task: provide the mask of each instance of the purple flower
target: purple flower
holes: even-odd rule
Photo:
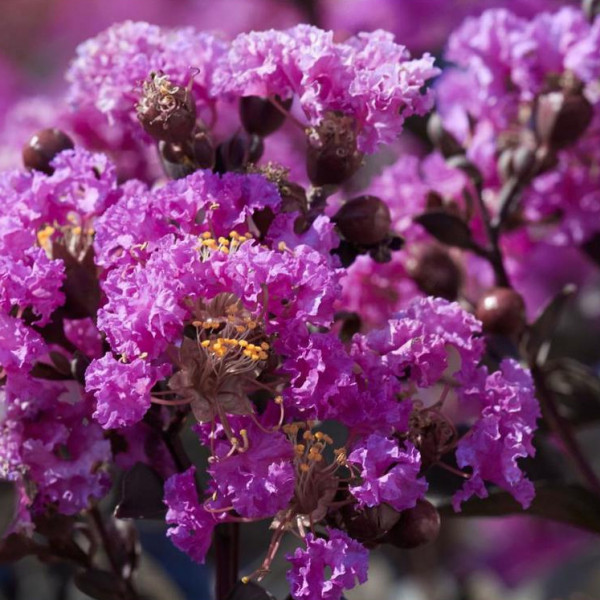
[[[72,223],[72,212],[81,217],[89,217],[100,214],[118,198],[116,168],[104,154],[95,154],[81,148],[60,152],[52,162],[54,173],[49,176],[37,172],[32,183],[32,191],[45,201],[45,218],[48,223]]]
[[[194,284],[201,289],[202,280],[194,281],[198,274],[196,267],[200,261],[197,238],[188,237],[179,242],[171,236],[167,236],[160,241],[160,246],[149,258],[146,264],[125,265],[121,268],[110,271],[103,285],[108,301],[98,313],[98,327],[105,332],[114,350],[130,358],[146,353],[151,358],[155,358],[171,343],[181,339],[183,323],[189,311],[182,306],[183,299],[193,291]]]
[[[559,155],[558,165],[551,171],[536,177],[525,194],[523,201],[525,214],[532,223],[540,223],[539,228],[543,228],[544,242],[565,248],[583,244],[600,230],[600,172],[588,166],[600,159],[600,104],[594,119],[579,142]],[[537,233],[533,229],[531,238]]]
[[[318,538],[311,533],[307,534],[305,540],[306,548],[297,548],[293,555],[285,556],[292,565],[286,576],[291,587],[291,594],[294,599],[317,600],[339,600],[342,596],[343,590],[355,587],[356,583],[363,583],[367,580],[368,558],[368,551],[361,544],[347,536],[343,531],[327,528],[328,539]]]
[[[517,464],[519,458],[535,455],[532,440],[540,410],[534,394],[534,388],[530,374],[510,358],[501,362],[501,370],[486,377],[486,371],[482,368],[478,379],[472,388],[466,387],[463,393],[465,397],[472,397],[481,403],[481,414],[468,434],[460,440],[456,453],[457,462],[460,468],[471,467],[473,472],[461,490],[454,495],[453,502],[455,510],[460,510],[460,504],[474,494],[483,497],[488,496],[483,480],[491,482],[510,492],[527,509],[534,495],[533,485],[525,476]]]
[[[30,499],[30,511],[35,514],[46,512],[48,506],[55,506],[60,513],[72,515],[87,508],[91,500],[103,497],[108,490],[110,481],[104,467],[111,459],[110,442],[104,439],[102,429],[90,419],[90,405],[82,395],[82,388],[75,382],[52,382],[31,378],[21,373],[14,375],[10,374],[3,390],[6,411],[0,422],[0,457],[0,477],[24,482]]]
[[[52,312],[64,302],[64,295],[61,289],[64,277],[64,267],[62,261],[49,259],[43,249],[33,247],[28,249],[18,258],[0,255],[0,305],[4,311],[9,312],[14,305],[23,309],[30,307],[39,318],[37,323],[42,325],[48,322]]]
[[[67,98],[76,110],[92,106],[122,127],[140,133],[139,126],[136,122],[134,106],[138,98],[139,85],[152,73],[165,70],[175,85],[187,85],[193,74],[193,70],[198,69],[193,81],[193,90],[201,108],[210,98],[208,90],[210,86],[213,68],[219,55],[224,51],[224,43],[210,34],[198,33],[189,28],[170,30],[140,22],[127,21],[111,27],[78,47],[76,59],[72,63],[66,76],[71,85]]]
[[[93,416],[106,429],[129,426],[139,421],[150,407],[151,399],[151,389],[158,380],[166,376],[170,371],[170,365],[155,367],[142,358],[126,363],[116,360],[110,352],[103,357],[92,361],[86,372],[86,391],[92,393],[96,399],[97,405]]]
[[[230,446],[227,442],[223,444],[221,457],[217,449],[217,457],[208,470],[224,503],[230,503],[240,516],[257,519],[272,516],[287,506],[293,494],[295,483],[294,468],[292,464],[293,450],[288,438],[279,432],[263,432],[258,427],[250,425],[245,432],[250,445],[243,451],[227,456]]]
[[[349,490],[359,502],[359,505],[372,507],[384,502],[399,511],[414,507],[418,499],[423,497],[427,489],[427,483],[423,477],[418,477],[421,465],[421,458],[419,452],[410,442],[406,442],[403,448],[399,447],[398,442],[394,440],[377,434],[373,434],[355,446],[348,458],[348,462],[361,466],[361,485],[350,486]]]
[[[337,336],[332,333],[317,333],[309,334],[301,323],[297,331],[289,331],[277,341],[276,348],[281,355],[286,357],[281,366],[280,373],[289,378],[290,384],[284,391],[285,403],[298,411],[301,418],[325,420],[334,417],[340,410],[340,403],[346,401],[349,395],[356,395],[357,391],[353,370],[354,362]]]
[[[391,372],[398,376],[406,372],[407,378],[422,387],[432,386],[439,379],[447,368],[451,368],[453,372],[468,373],[474,370],[480,361],[483,350],[483,341],[475,336],[481,332],[481,325],[473,316],[465,311],[457,304],[438,298],[427,297],[413,301],[406,309],[396,314],[383,328],[369,332],[364,338],[355,337],[355,353],[360,353],[359,347],[364,347],[381,355],[383,362]],[[451,347],[460,359],[456,365],[453,356],[448,352]]]
[[[46,345],[39,335],[32,329],[28,327],[20,320],[0,312],[0,368],[8,373],[15,372],[26,372],[31,368],[34,362],[38,357],[46,352]]]
[[[343,288],[341,298],[341,306],[345,310],[355,312],[359,315],[367,327],[381,327],[386,323],[390,315],[405,307],[408,303],[421,294],[413,280],[409,277],[405,265],[404,251],[393,253],[391,261],[386,263],[377,263],[369,256],[359,256],[346,270],[341,282]]]
[[[335,111],[354,118],[359,132],[358,143],[360,151],[372,153],[379,144],[392,142],[401,131],[404,119],[415,114],[424,114],[432,107],[431,93],[422,91],[426,82],[440,72],[433,65],[433,58],[427,54],[413,61],[405,47],[394,43],[393,36],[382,31],[361,34],[342,43],[334,43],[332,34],[307,25],[299,25],[286,31],[254,32],[238,36],[232,43],[229,52],[223,56],[215,74],[214,94],[251,95],[267,96],[276,94],[284,98],[297,95],[304,113],[312,125],[318,125],[326,114]]]
[[[195,482],[195,468],[191,467],[183,473],[174,475],[165,482],[164,502],[168,507],[166,518],[167,523],[175,526],[169,528],[167,534],[178,548],[187,554],[196,562],[203,563],[207,552],[211,544],[213,530],[217,523],[216,517],[199,504],[198,493]]]

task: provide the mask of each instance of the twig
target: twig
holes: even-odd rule
[[[216,578],[215,587],[216,600],[225,600],[237,582],[239,570],[239,523],[221,523],[215,529],[214,541],[215,545]]]
[[[546,387],[544,375],[538,365],[532,365],[531,370],[532,374],[538,394],[538,399],[545,413],[545,417],[550,427],[561,440],[565,448],[566,452],[575,464],[591,490],[600,498],[600,480],[590,465],[579,445],[573,433],[567,420],[561,416],[552,395]]]
[[[112,570],[117,578],[123,582],[130,600],[139,600],[139,596],[134,588],[130,578],[124,578],[122,570],[114,551],[113,541],[110,537],[106,529],[103,518],[98,508],[94,506],[89,512],[93,522],[99,535],[104,549]]]

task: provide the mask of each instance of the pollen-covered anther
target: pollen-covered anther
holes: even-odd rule
[[[345,466],[347,461],[347,452],[345,447],[341,447],[341,448],[334,449],[334,451],[335,461],[340,465]]]
[[[220,252],[227,254],[238,249],[243,243],[248,241],[253,238],[249,233],[242,235],[232,230],[228,238],[220,235],[216,240],[210,232],[204,232],[199,236],[200,242],[197,249],[203,253],[203,258],[207,259],[211,256],[209,251]]]
[[[48,225],[40,230],[37,234],[37,239],[39,246],[43,249],[47,251],[51,248],[51,239],[56,230],[53,226]]]

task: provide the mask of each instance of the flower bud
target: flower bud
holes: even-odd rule
[[[538,96],[535,115],[536,130],[539,141],[556,149],[562,149],[577,141],[587,128],[592,120],[594,112],[591,103],[580,93],[566,93],[559,90]]]
[[[443,127],[442,118],[436,113],[432,114],[427,123],[427,133],[432,143],[440,152],[445,158],[466,153],[464,149],[455,137]]]
[[[505,181],[512,177],[517,177],[524,180],[532,176],[536,160],[536,155],[531,149],[525,146],[520,146],[516,148],[508,148],[502,152],[498,160],[498,169],[502,177]]]
[[[189,140],[196,123],[196,106],[192,95],[189,89],[172,84],[164,73],[151,73],[149,81],[144,82],[142,96],[136,108],[138,119],[147,133],[157,140],[182,144]]]
[[[24,146],[22,152],[22,156],[24,165],[27,169],[40,171],[50,175],[55,171],[50,164],[57,154],[65,150],[74,148],[74,143],[65,133],[58,129],[54,128],[50,128],[41,130],[34,134]]]
[[[424,545],[431,542],[436,539],[439,533],[441,522],[439,512],[428,500],[419,499],[415,507],[402,512],[398,521],[388,534],[384,537],[383,542],[391,544],[399,548],[411,549]]]
[[[476,307],[475,315],[482,323],[484,332],[492,334],[503,335],[517,335],[522,332],[526,324],[525,304],[522,297],[515,291],[510,288],[497,287],[493,289],[480,299]]]
[[[397,524],[401,514],[390,506],[384,503],[371,508],[367,507],[360,509],[355,505],[348,505],[342,508],[341,511],[343,522],[349,535],[367,547],[373,548],[378,545],[379,541]]]
[[[358,151],[355,129],[355,123],[352,118],[336,113],[328,113],[316,128],[313,135],[309,139],[307,154],[307,173],[310,180],[315,186],[338,185],[350,178],[358,169],[362,163],[363,154]]]
[[[255,134],[261,137],[265,137],[274,132],[282,126],[285,120],[285,114],[270,101],[267,99],[256,96],[245,96],[240,99],[240,117],[243,125],[246,131],[251,134]],[[288,110],[292,107],[293,97],[283,101],[279,96],[275,96],[275,101],[279,103],[283,109]]]
[[[218,146],[217,151],[215,168],[218,172],[222,173],[230,171],[239,171],[244,169],[248,163],[254,163],[258,161],[264,151],[264,145],[262,139],[258,136],[253,134],[249,135],[244,132],[239,132]]]
[[[388,236],[391,224],[391,216],[388,206],[380,199],[374,196],[365,195],[348,201],[341,207],[332,219],[339,231],[346,240],[360,246],[372,246],[380,243]]]
[[[194,161],[198,169],[213,169],[215,162],[215,149],[209,136],[205,131],[198,131],[194,136],[191,145]]]
[[[180,145],[166,142],[160,141],[158,145],[160,159],[164,170],[167,176],[172,179],[180,179],[185,177],[194,172],[197,168],[187,155]]]
[[[462,271],[446,250],[437,246],[429,246],[422,249],[409,259],[407,266],[409,274],[413,279],[421,291],[428,295],[440,297],[452,301],[457,299],[463,280]]]

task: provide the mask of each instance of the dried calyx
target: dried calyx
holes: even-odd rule
[[[331,112],[326,114],[322,121],[311,133],[308,138],[307,161],[307,172],[310,180],[315,186],[338,185],[349,179],[358,169],[362,165],[363,154],[357,149],[357,139],[356,124],[353,118],[337,112]]]
[[[179,144],[186,143],[190,138],[196,122],[196,105],[189,85],[185,87],[174,85],[165,73],[153,73],[143,85],[141,98],[136,108],[138,119],[147,133],[157,140]]]

